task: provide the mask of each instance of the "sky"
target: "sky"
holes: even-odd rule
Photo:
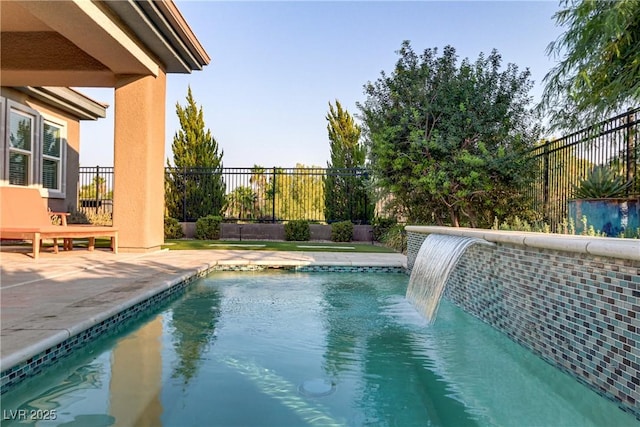
[[[495,48],[502,55],[504,67],[513,62],[522,70],[528,67],[535,85],[531,95],[538,101],[543,89],[542,79],[558,60],[546,55],[547,45],[561,34],[563,29],[555,25],[553,15],[559,8],[557,1],[431,1],[411,2],[397,1],[317,2],[313,1],[257,2],[179,1],[175,2],[211,58],[211,63],[202,70],[187,74],[170,74],[167,78],[167,95],[165,157],[172,158],[171,143],[179,127],[175,103],[184,104],[189,85],[196,103],[203,108],[205,124],[211,131],[223,153],[223,166],[228,167],[250,167],[256,164],[266,167],[294,167],[297,163],[325,167],[330,158],[326,116],[331,102],[338,100],[356,119],[359,112],[355,104],[365,102],[364,85],[379,78],[381,71],[391,72],[398,58],[397,52],[404,40],[409,40],[417,54],[428,48],[454,46],[461,61],[465,57],[474,62],[481,52],[488,54]],[[81,166],[113,166],[113,107],[109,107],[106,118],[93,122],[81,122]],[[113,106],[113,89],[97,88],[79,88],[82,92],[95,99]]]

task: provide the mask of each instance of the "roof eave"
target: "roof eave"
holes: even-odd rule
[[[172,0],[159,1],[145,0],[127,0],[102,3],[107,7],[123,21],[161,62],[168,73],[188,73],[201,69],[210,63],[210,58]]]
[[[53,107],[63,111],[81,120],[95,120],[106,117],[106,111],[108,104],[98,102],[75,90],[65,87],[39,87],[26,86],[13,88],[34,98],[44,102]]]

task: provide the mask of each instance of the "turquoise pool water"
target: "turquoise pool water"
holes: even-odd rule
[[[636,419],[486,325],[445,301],[441,304],[436,322],[428,326],[404,298],[409,277],[395,274],[245,273],[216,273],[191,285],[184,296],[120,333],[92,343],[45,374],[23,384],[2,397],[3,425],[22,425],[20,417],[41,418],[30,423],[39,426],[401,426],[638,426]]]

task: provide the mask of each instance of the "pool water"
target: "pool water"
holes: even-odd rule
[[[282,272],[218,273],[193,283],[182,297],[120,333],[96,341],[39,377],[30,380],[2,397],[3,425],[22,425],[17,413],[36,414],[39,409],[55,415],[55,420],[32,420],[31,425],[94,426],[380,426],[638,426],[638,420],[473,317],[443,300],[435,323],[429,326],[404,298],[409,277],[397,274],[303,273]]]

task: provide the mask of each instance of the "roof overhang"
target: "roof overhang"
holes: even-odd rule
[[[2,86],[83,86],[114,87],[120,79],[127,77],[146,76],[156,76],[161,69],[168,73],[186,73],[201,69],[210,62],[210,58],[191,30],[173,2],[169,0],[157,1],[146,0],[102,1],[71,0],[51,1],[13,0],[0,2],[0,55],[2,59],[0,66]]]
[[[111,1],[105,3],[136,35],[147,46],[159,57],[164,65],[165,71],[169,73],[187,73],[201,69],[210,62],[210,58],[195,36],[182,15],[173,2],[145,0],[127,0],[125,1]]]
[[[28,87],[15,87],[15,89],[20,91],[51,106],[67,113],[80,120],[95,120],[106,117],[106,111],[108,104],[98,102],[75,90],[64,87]]]

